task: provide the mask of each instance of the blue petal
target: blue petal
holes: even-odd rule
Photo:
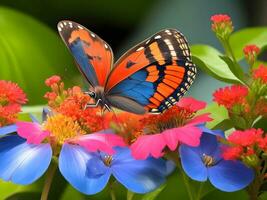
[[[251,169],[247,167],[239,161],[221,160],[218,164],[208,169],[209,179],[212,184],[217,188],[223,191],[230,192],[240,190],[244,188],[250,184],[253,181],[254,177],[254,171]]]
[[[223,131],[221,130],[212,130],[205,127],[205,124],[202,124],[197,126],[202,129],[202,132],[208,133],[214,135],[219,136],[223,138],[225,138],[225,135]]]
[[[204,132],[201,137],[200,141],[200,145],[194,149],[196,149],[199,153],[200,156],[204,155],[203,154],[211,156],[217,151],[219,145],[218,144],[217,137],[215,135],[207,133]]]
[[[196,148],[190,147],[186,145],[181,145],[179,149],[179,153],[181,158],[181,163],[184,170],[187,175],[194,180],[201,181],[206,181],[208,176],[207,168],[206,167],[202,161],[202,159],[198,151],[196,151]]]
[[[17,126],[14,124],[10,125],[9,125],[2,127],[0,127],[0,136],[6,135],[7,134],[12,133],[17,131]]]
[[[167,172],[166,166],[166,162],[162,159],[158,159],[150,158],[146,160],[135,160],[131,155],[131,151],[127,148],[116,148],[116,153],[114,156],[111,166],[112,172],[115,178],[128,189],[136,193],[146,193],[151,191],[155,189],[161,185],[165,180],[165,176]]]
[[[64,144],[61,151],[59,158],[59,168],[62,174],[69,183],[75,188],[81,192],[87,194],[94,194],[100,192],[106,185],[110,177],[111,173],[110,168],[106,167],[102,165],[99,165],[99,161],[100,157],[95,153],[90,153],[83,148],[77,145]],[[98,162],[96,165],[90,166],[94,161]],[[95,167],[100,167],[100,169],[96,169]]]
[[[11,181],[17,184],[30,184],[37,180],[41,176],[42,176],[47,169],[50,163],[52,156],[52,150],[49,144],[39,144],[41,145],[28,144],[25,140],[20,137],[16,135],[11,135],[0,139],[0,177],[6,181]]]

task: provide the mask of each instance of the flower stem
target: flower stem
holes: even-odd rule
[[[49,193],[50,189],[53,179],[55,172],[57,168],[57,161],[56,163],[53,159],[46,174],[46,177],[44,185],[41,196],[41,199],[39,200],[47,200],[48,198]]]
[[[190,187],[190,182],[188,181],[190,181],[186,174],[184,172],[181,165],[180,160],[176,152],[169,152],[165,154],[168,159],[173,161],[176,165],[180,172],[181,172],[184,184],[186,188],[189,198],[189,200],[195,200],[195,199]]]
[[[116,181],[112,182],[110,180],[109,184],[109,188],[110,192],[111,200],[116,200],[116,197],[114,189],[114,183],[116,183]]]
[[[132,200],[134,196],[135,193],[132,192],[128,190],[127,193],[127,200]]]
[[[202,196],[202,190],[205,182],[201,182],[196,196],[196,200],[200,200]]]

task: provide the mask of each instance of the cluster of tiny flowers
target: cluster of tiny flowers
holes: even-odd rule
[[[248,164],[255,167],[259,159],[258,158],[262,152],[266,152],[267,150],[267,138],[266,134],[262,129],[258,129],[252,128],[247,130],[242,131],[238,130],[233,132],[227,139],[230,144],[231,145],[224,148],[223,155],[224,159],[230,160],[234,160],[238,159],[242,160]]]
[[[257,54],[260,52],[260,48],[258,46],[254,45],[248,45],[244,47],[243,52],[247,61],[249,64],[250,65],[252,66],[254,63],[256,59]]]
[[[51,88],[51,92],[46,92],[45,97],[48,101],[48,105],[54,112],[59,113],[72,118],[73,120],[78,122],[84,131],[89,132],[89,133],[99,131],[107,127],[109,123],[107,119],[108,119],[108,115],[101,115],[101,110],[98,108],[84,109],[87,103],[91,102],[91,98],[83,92],[82,92],[81,88],[77,86],[67,89],[64,88],[64,84],[59,76],[52,76],[45,81],[46,85]]]
[[[14,123],[16,121],[18,112],[22,111],[21,110],[21,105],[26,104],[27,100],[26,96],[22,89],[15,83],[9,81],[1,80],[0,81],[0,127]]]
[[[230,17],[230,16],[223,14],[216,14],[218,15],[214,15],[209,19],[212,21],[212,25],[211,27],[213,31],[214,31],[216,35],[220,40],[223,39],[228,39],[228,38],[233,31],[233,27],[231,18]]]

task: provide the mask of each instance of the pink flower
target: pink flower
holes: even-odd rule
[[[202,129],[196,126],[202,124],[211,120],[208,114],[204,114],[196,116],[196,112],[201,109],[203,109],[206,105],[204,102],[198,101],[192,98],[184,98],[174,106],[160,115],[150,115],[142,120],[143,124],[143,134],[137,138],[135,142],[130,147],[132,151],[133,156],[137,159],[145,159],[150,155],[154,157],[158,158],[164,155],[164,150],[167,146],[171,151],[175,151],[180,143],[186,144],[192,146],[198,146],[200,142],[200,138],[202,133]]]
[[[79,125],[70,118],[61,114],[57,114],[52,116],[48,116],[47,120],[41,125],[35,122],[17,122],[17,132],[20,137],[27,139],[27,143],[38,145],[42,143],[50,143],[51,147],[56,149],[67,144],[75,144],[83,147],[89,151],[102,151],[108,154],[114,154],[113,146],[126,146],[122,138],[114,134],[108,133],[93,133],[86,135]]]

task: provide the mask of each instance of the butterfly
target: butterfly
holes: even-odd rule
[[[137,114],[152,113],[161,113],[172,106],[176,104],[179,100],[191,86],[195,78],[197,72],[196,67],[192,62],[190,50],[186,39],[180,32],[174,29],[167,29],[160,31],[127,51],[114,65],[113,60],[113,53],[111,48],[107,43],[94,33],[83,26],[75,22],[65,20],[58,23],[58,31],[61,37],[73,56],[81,73],[89,84],[89,91],[87,92],[95,101],[94,105],[88,103],[88,107],[93,106],[100,106],[109,110],[113,107],[129,112]]]

